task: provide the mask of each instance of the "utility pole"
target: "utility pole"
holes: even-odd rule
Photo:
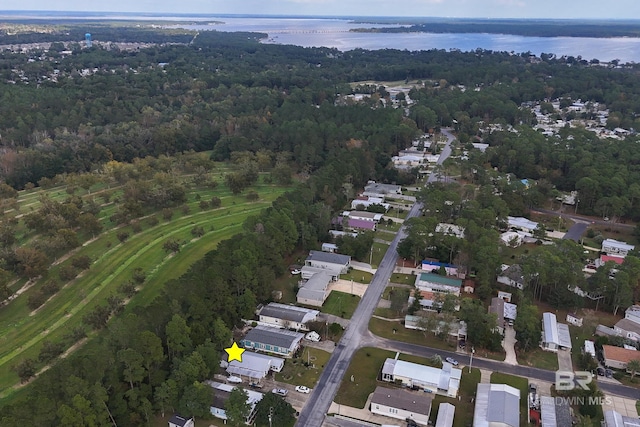
[[[470,357],[469,369],[469,373],[471,373],[473,358],[473,356],[475,352],[474,346],[472,346]]]
[[[269,410],[268,421],[269,419],[269,426],[272,427],[273,408],[274,407],[270,407]]]

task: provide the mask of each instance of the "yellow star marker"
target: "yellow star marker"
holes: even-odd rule
[[[228,362],[230,362],[234,360],[238,360],[241,364],[242,362],[242,355],[246,349],[238,347],[237,343],[235,341],[232,346],[228,348],[225,348],[225,350],[228,354]]]

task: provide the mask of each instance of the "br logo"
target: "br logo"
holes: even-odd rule
[[[592,382],[593,378],[593,373],[586,371],[556,371],[555,380],[555,387],[557,391],[568,391],[580,388],[583,390],[589,390],[588,384]]]

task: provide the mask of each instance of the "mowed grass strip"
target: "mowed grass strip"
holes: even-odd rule
[[[59,291],[36,315],[29,317],[30,310],[26,306],[27,294],[12,302],[11,315],[7,320],[6,312],[1,312],[0,333],[0,385],[0,391],[17,382],[17,376],[10,370],[10,366],[26,358],[36,358],[39,351],[39,345],[43,339],[55,340],[60,339],[74,327],[82,324],[82,317],[114,292],[120,284],[130,279],[131,271],[138,266],[147,272],[158,266],[140,292],[147,298],[157,294],[159,285],[171,278],[176,278],[205,253],[215,247],[219,241],[238,232],[245,218],[268,206],[284,189],[265,188],[267,194],[262,194],[259,202],[239,204],[237,199],[234,206],[217,210],[197,212],[153,227],[131,236],[125,243],[108,248],[106,242],[114,239],[117,230],[106,232],[98,239],[80,250],[77,254],[101,255],[85,275]],[[184,251],[169,259],[162,248],[164,241],[169,238],[191,241],[190,231],[195,225],[202,226],[207,232],[213,224],[214,230],[201,238],[184,246]],[[134,297],[134,302],[142,298]]]

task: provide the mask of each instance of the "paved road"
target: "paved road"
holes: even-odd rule
[[[627,224],[602,220],[575,214],[560,212],[552,210],[542,209],[535,208],[537,209],[531,209],[532,212],[544,214],[553,216],[571,219],[578,222],[584,222],[588,224],[595,224],[613,227],[621,228],[634,229],[635,225],[631,224]]]
[[[403,226],[398,232],[382,260],[353,316],[343,336],[325,367],[307,403],[300,414],[296,426],[303,427],[321,427],[332,402],[338,390],[341,381],[355,352],[361,347],[361,337],[370,335],[368,328],[368,323],[393,272],[398,259],[397,248],[398,243],[406,236]],[[441,164],[451,153],[449,146],[454,137],[449,131],[443,129],[443,133],[447,136],[448,140],[441,153],[438,163]],[[423,207],[420,203],[415,203],[408,214],[407,219],[417,216]],[[429,177],[428,182],[433,182],[438,178],[432,173]]]
[[[582,235],[588,227],[588,224],[583,222],[578,222],[573,225],[565,234],[563,237],[564,240],[571,240],[579,242]]]
[[[437,354],[443,358],[451,357],[459,361],[460,365],[469,365],[469,356],[462,357],[459,353],[391,340],[375,336],[369,333],[365,343],[366,346],[373,346],[422,357],[431,357]],[[549,382],[555,382],[555,372],[537,368],[522,366],[514,366],[503,363],[505,362],[474,357],[472,364],[475,367],[498,372]],[[598,381],[598,385],[601,390],[606,393],[633,399],[640,399],[640,392],[637,388],[625,386],[624,385]],[[428,341],[424,344],[428,345]]]

